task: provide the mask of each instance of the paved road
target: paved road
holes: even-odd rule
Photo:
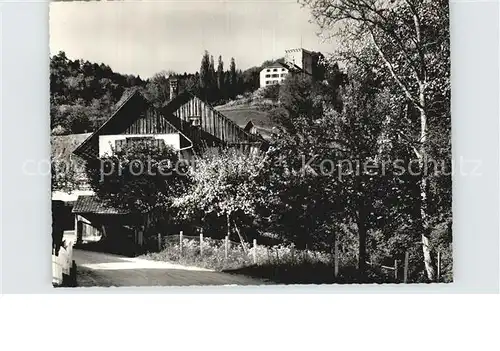
[[[78,286],[88,287],[93,286],[174,286],[209,285],[261,285],[265,282],[244,276],[222,273],[195,267],[189,267],[175,264],[124,257],[115,255],[82,250],[75,249],[72,254],[77,266],[77,273]]]

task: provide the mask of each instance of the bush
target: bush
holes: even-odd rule
[[[287,245],[282,244],[270,246],[258,245],[255,254],[257,263],[253,263],[254,247],[249,248],[246,253],[241,244],[236,242],[230,242],[227,259],[225,255],[225,241],[209,238],[204,238],[203,249],[203,255],[200,255],[199,237],[183,237],[182,254],[180,254],[179,235],[166,237],[164,248],[161,252],[153,252],[145,254],[142,258],[151,260],[169,262],[227,272],[247,275],[285,284],[314,284],[337,283],[402,283],[402,265],[400,272],[400,277],[396,280],[394,276],[394,271],[383,268],[379,263],[368,266],[366,277],[359,276],[356,257],[352,252],[341,250],[339,257],[339,273],[337,277],[334,276],[334,258],[331,253],[312,250],[300,250],[295,248],[293,244]]]
[[[257,89],[253,94],[253,98],[254,102],[255,100],[270,99],[274,101],[278,101],[280,92],[280,85],[276,84],[274,85],[270,85]]]
[[[173,262],[221,271],[241,268],[255,265],[253,261],[254,248],[252,247],[245,251],[240,243],[230,241],[227,260],[225,257],[225,241],[208,238],[204,238],[203,247],[203,255],[200,255],[200,243],[198,237],[187,238],[183,237],[182,256],[180,251],[179,236],[168,236],[163,251],[149,253],[143,256],[144,258],[159,261]],[[320,264],[332,265],[332,258],[331,254],[324,253],[308,250],[298,250],[292,245],[281,245],[269,246],[257,245],[255,254],[258,265],[283,265]]]

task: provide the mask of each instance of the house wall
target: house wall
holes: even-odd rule
[[[286,76],[288,73],[288,69],[287,69],[283,67],[267,67],[263,69],[262,69],[260,73],[260,86],[261,88],[272,84],[281,84],[285,80]]]
[[[167,134],[131,134],[107,135],[103,135],[99,136],[99,157],[112,154],[112,148],[114,148],[116,140],[122,140],[128,137],[153,137],[156,139],[163,139],[166,145],[170,145],[172,147],[176,150],[180,150],[180,135],[177,133],[171,133]]]

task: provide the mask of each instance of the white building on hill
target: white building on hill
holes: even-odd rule
[[[260,87],[263,87],[274,84],[281,84],[284,80],[289,71],[286,65],[277,62],[262,69],[260,73]]]
[[[260,88],[274,84],[281,84],[285,79],[289,72],[299,72],[311,75],[313,74],[314,66],[320,54],[306,50],[302,48],[297,48],[285,50],[284,63],[276,62],[263,68],[260,73]]]

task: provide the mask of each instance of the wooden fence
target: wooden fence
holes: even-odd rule
[[[52,284],[55,286],[76,286],[76,265],[73,259],[73,242],[69,241],[71,242],[67,242],[59,248],[59,251],[56,256],[55,248],[53,249],[52,256]]]
[[[257,239],[253,239],[251,243],[247,242],[243,243],[230,240],[228,235],[223,239],[215,239],[208,237],[204,237],[202,230],[198,236],[185,236],[182,230],[179,234],[163,235],[157,233],[156,240],[157,251],[161,251],[169,246],[175,249],[178,253],[179,257],[183,257],[186,253],[194,248],[197,250],[196,255],[202,257],[207,255],[210,245],[214,245],[219,248],[217,252],[221,254],[222,259],[227,260],[230,255],[238,254],[244,262],[250,265],[279,264],[289,263],[294,264],[298,264],[302,262],[310,262],[315,261],[330,262],[331,256],[326,253],[322,253],[311,250],[300,250],[293,248],[289,248],[282,246],[269,246],[258,244]]]
[[[250,243],[244,243],[231,241],[227,235],[224,239],[219,239],[205,238],[201,229],[198,236],[186,236],[181,230],[179,234],[165,235],[157,234],[156,240],[158,252],[162,250],[168,245],[175,245],[181,258],[186,252],[186,245],[190,245],[190,248],[196,247],[198,251],[196,255],[205,256],[209,245],[207,241],[216,242],[218,247],[223,248],[223,259],[227,260],[230,253],[237,248],[247,264],[259,265],[270,264],[299,264],[305,262],[322,262],[332,266],[332,275],[337,279],[341,265],[342,254],[339,249],[339,242],[335,240],[331,253],[321,252],[307,249],[303,250],[287,247],[258,245],[256,238]],[[394,266],[381,265],[370,262],[366,262],[367,265],[381,271],[389,272],[389,276],[392,276],[394,282],[403,283],[409,283],[409,253],[407,250],[402,260],[394,260]],[[437,258],[437,282],[441,282],[441,255],[438,251]]]

